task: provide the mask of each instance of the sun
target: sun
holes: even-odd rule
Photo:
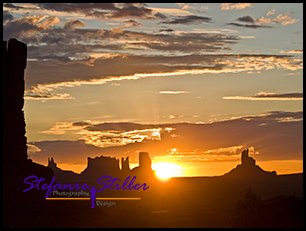
[[[158,162],[160,163],[156,163],[152,164],[152,169],[155,170],[155,174],[160,178],[163,179],[167,179],[171,177],[173,177],[180,176],[182,172],[183,167],[180,166],[172,163],[164,162]]]

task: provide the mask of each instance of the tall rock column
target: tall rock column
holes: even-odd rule
[[[25,136],[26,131],[25,126],[24,113],[22,109],[24,104],[24,71],[26,67],[27,55],[27,45],[14,39],[10,39],[9,42],[3,41],[3,199],[3,207],[5,211],[20,208],[21,206],[34,208],[34,206],[39,207],[45,203],[45,192],[42,190],[32,190],[28,192],[22,192],[29,186],[23,182],[26,177],[33,175],[44,178],[46,182],[51,182],[54,175],[52,169],[33,162],[27,158],[27,140]],[[10,222],[14,223],[14,218]]]
[[[6,41],[3,41],[3,158],[4,164],[8,163],[25,162],[27,161],[27,147],[26,143],[24,114],[22,110],[24,103],[23,95],[24,93],[24,71],[26,67],[27,51],[27,45],[14,39],[10,39],[8,45]]]
[[[145,152],[140,152],[139,155],[139,166],[141,169],[148,170],[152,170],[151,166],[152,162],[151,164],[151,159],[149,155],[149,153]]]

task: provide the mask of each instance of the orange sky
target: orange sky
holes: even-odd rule
[[[35,162],[47,165],[47,157],[53,157],[62,168],[79,171],[86,166],[87,157],[104,155],[118,158],[130,156],[131,164],[138,164],[138,151],[149,152],[153,162],[172,162],[184,167],[185,175],[222,175],[239,164],[239,156],[244,149],[249,148],[251,156],[267,171],[275,170],[278,174],[301,172],[303,158],[303,5],[299,3],[85,3],[4,3],[3,8],[3,41],[13,37],[27,44],[28,53],[27,67],[25,71],[25,107],[26,133],[30,158]]]

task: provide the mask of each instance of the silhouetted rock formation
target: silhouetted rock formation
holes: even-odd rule
[[[114,157],[106,157],[102,155],[99,157],[92,158],[88,157],[87,167],[84,171],[79,174],[75,173],[72,171],[63,170],[59,168],[52,157],[48,159],[48,166],[53,170],[56,182],[63,184],[68,183],[70,184],[79,183],[79,180],[91,184],[96,184],[98,179],[103,176],[108,175],[114,177],[118,177],[123,175],[129,173],[128,157],[127,156],[127,160],[123,163],[125,171],[119,169],[119,160]]]
[[[121,165],[121,170],[124,172],[129,172],[130,171],[129,162],[129,157],[126,157],[125,161],[123,157],[122,156]]]
[[[145,152],[140,152],[139,155],[139,166],[134,168],[134,169],[131,170],[134,172],[139,172],[148,171],[152,171],[151,164],[151,158],[149,157],[149,153]]]
[[[140,152],[139,155],[139,166],[132,169],[131,171],[132,175],[136,175],[138,178],[147,179],[149,180],[150,179],[154,176],[154,172],[151,167],[151,159],[149,155],[149,153],[145,152]]]
[[[57,165],[54,161],[53,157],[50,158],[52,159],[48,158],[48,168],[49,166],[52,170],[53,169],[57,168]]]
[[[20,42],[15,39],[10,39],[7,48],[7,42],[3,40],[3,184],[4,188],[3,193],[4,203],[4,207],[14,207],[14,205],[21,205],[27,202],[31,203],[44,200],[44,192],[38,191],[28,194],[22,191],[28,187],[22,180],[31,175],[34,175],[45,178],[47,181],[51,181],[53,174],[52,170],[41,165],[31,162],[31,160],[27,159],[27,149],[25,133],[25,125],[24,114],[22,110],[24,102],[23,96],[24,94],[24,71],[26,67],[27,52],[27,48],[26,44]]]
[[[23,96],[24,92],[24,69],[26,68],[27,48],[25,44],[17,41],[16,39],[11,39],[8,44],[8,51],[7,48],[7,42],[3,40],[3,154],[3,162],[27,162],[27,150],[25,132],[25,127],[24,114],[22,110],[24,102]]]
[[[139,155],[139,167],[146,170],[152,170],[151,166],[152,162],[151,164],[151,158],[149,157],[149,153],[145,152],[140,152]]]
[[[48,158],[48,167],[52,169],[54,173],[55,179],[56,182],[58,183],[69,184],[78,183],[79,177],[80,175],[71,171],[63,170],[57,167],[57,165],[54,161],[53,156],[50,160],[50,158]]]
[[[247,149],[248,150],[244,150],[241,155],[241,165],[237,165],[237,167],[233,169],[229,172],[224,175],[225,176],[229,177],[246,178],[255,178],[263,176],[276,176],[276,172],[274,171],[271,172],[267,171],[264,170],[257,165],[255,165],[255,160],[251,157],[249,157],[249,150]]]
[[[54,161],[53,157],[48,159],[48,166],[53,170],[55,177],[57,183],[78,183],[80,179],[87,183],[96,184],[98,179],[103,176],[108,175],[112,177],[123,178],[129,176],[133,177],[134,176],[144,178],[151,178],[154,172],[151,167],[151,159],[148,152],[139,152],[139,166],[134,168],[131,171],[129,164],[129,157],[123,158],[122,156],[121,169],[119,167],[119,159],[112,157],[106,157],[102,155],[99,157],[92,158],[88,157],[88,161],[86,169],[80,174],[75,173],[71,171],[67,171],[60,169]]]
[[[84,176],[101,176],[106,175],[111,173],[116,175],[120,172],[119,163],[119,159],[117,159],[114,157],[107,157],[102,156],[93,158],[88,157],[88,161],[87,168],[81,173],[83,177]]]
[[[255,160],[251,157],[248,156],[249,152],[248,148],[247,150],[244,150],[241,155],[241,164],[243,165],[250,166],[254,166],[255,164]]]

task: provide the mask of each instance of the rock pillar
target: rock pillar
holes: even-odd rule
[[[26,143],[24,114],[22,110],[24,103],[23,95],[24,93],[24,71],[26,67],[27,52],[27,48],[26,44],[20,42],[15,39],[10,39],[8,45],[6,41],[3,41],[3,158],[4,164],[8,162],[13,163],[27,161],[27,147]]]
[[[149,155],[149,153],[145,152],[140,152],[139,155],[139,166],[141,169],[152,170],[151,166],[152,162],[151,164],[151,159]]]

